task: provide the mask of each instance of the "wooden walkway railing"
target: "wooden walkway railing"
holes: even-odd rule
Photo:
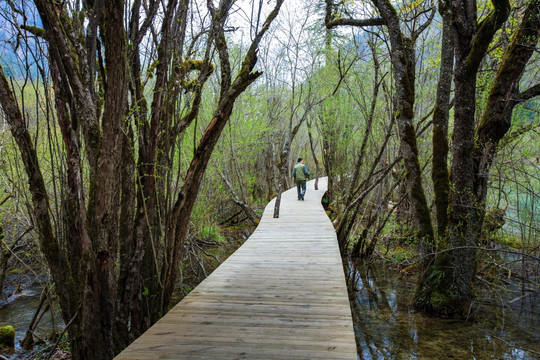
[[[246,242],[207,278],[158,322],[120,354],[115,359],[328,359],[357,359],[353,326],[341,259],[334,230],[321,205],[321,200],[326,188],[326,179],[320,179],[318,192],[313,189],[313,181],[309,182],[305,201],[297,201],[295,188],[283,193],[279,220],[273,218],[274,200],[268,204],[258,228]]]

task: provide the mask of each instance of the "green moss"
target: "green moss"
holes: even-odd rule
[[[520,237],[508,235],[503,235],[505,236],[492,236],[488,239],[500,245],[505,248],[512,249],[521,249],[523,246],[522,241]]]
[[[202,71],[206,65],[205,60],[199,60],[189,59],[184,61],[181,65],[177,67],[177,71],[182,82],[182,85],[186,91],[194,91],[199,84],[199,78],[191,79],[192,80],[186,79],[188,74],[193,71]],[[214,66],[212,64],[208,64],[211,74],[214,70]]]
[[[433,228],[431,222],[431,217],[425,196],[425,194],[422,186],[420,173],[421,171],[418,163],[418,167],[414,166],[420,174],[414,178],[407,176],[407,181],[412,182],[412,185],[410,189],[411,193],[410,195],[414,204],[416,220],[419,226],[415,234],[418,239],[429,245],[433,245]]]
[[[485,216],[483,225],[484,229],[484,233],[490,234],[499,229],[505,224],[506,209],[494,208],[488,211]]]
[[[44,38],[46,34],[45,29],[34,26],[21,25],[21,28],[25,30],[38,37],[43,38]]]
[[[448,209],[450,186],[450,182],[447,161],[448,153],[449,149],[446,131],[437,126],[434,126],[433,131],[433,142],[432,180],[435,193],[435,203],[437,215],[438,234],[440,237],[444,236],[447,227],[448,219],[447,209]],[[441,111],[437,106],[434,112],[434,118],[437,116],[442,117]]]
[[[181,73],[186,74],[191,71],[198,70],[202,70],[204,62],[205,61],[199,60],[188,59],[181,64],[179,69]]]
[[[9,326],[0,327],[0,349],[13,349],[15,344],[14,339],[15,341],[15,329],[11,326],[7,325]]]

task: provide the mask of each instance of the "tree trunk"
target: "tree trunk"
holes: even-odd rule
[[[436,213],[438,239],[444,239],[448,224],[448,213],[450,186],[450,182],[448,168],[448,123],[450,104],[450,95],[452,84],[454,51],[452,27],[451,22],[452,18],[448,0],[439,0],[439,12],[443,20],[443,24],[441,44],[441,60],[439,80],[437,87],[437,92],[436,103],[433,114],[433,119],[432,142],[433,147],[432,170],[432,180],[434,188],[434,202]],[[415,299],[422,299],[426,297],[426,290],[430,289],[430,285],[426,283],[425,277],[420,277],[417,284]],[[435,263],[432,256],[426,258],[423,266],[427,273],[433,271]]]
[[[287,169],[287,161],[285,162],[282,161],[279,168],[280,169],[279,174],[279,182],[278,184],[274,207],[273,218],[279,218],[281,199],[281,197],[283,190],[285,186]]]
[[[315,165],[316,168],[315,173],[315,178],[314,189],[318,191],[318,184],[320,173],[320,168],[318,158],[316,154],[315,147],[316,149],[316,144],[314,144],[312,133],[313,129],[311,126],[311,123],[308,119],[307,123],[308,129],[308,133],[310,144],[310,148]]]
[[[426,284],[423,293],[417,296],[416,304],[429,311],[450,314],[464,314],[468,311],[472,293],[472,284],[475,273],[477,235],[479,231],[480,218],[473,187],[475,175],[473,156],[474,146],[476,98],[476,79],[480,64],[496,31],[502,26],[509,13],[509,4],[507,0],[493,0],[495,8],[481,23],[477,24],[477,9],[475,0],[450,0],[455,48],[455,92],[453,150],[451,177],[452,189],[450,194],[448,232],[449,244],[454,250],[437,258],[435,266],[425,273],[424,280]]]
[[[5,244],[5,237],[3,225],[0,218],[0,257],[1,255],[0,264],[0,298],[3,294],[4,288],[4,283],[7,273],[8,263],[11,253]]]
[[[396,85],[396,92],[394,102],[394,109],[400,137],[400,150],[406,170],[406,179],[413,212],[415,235],[423,254],[430,253],[432,249],[433,233],[430,214],[422,183],[422,174],[418,158],[418,152],[416,132],[412,121],[414,117],[415,87],[415,59],[414,37],[419,35],[414,33],[411,39],[407,39],[402,33],[396,11],[388,0],[373,0],[386,23],[388,28],[391,45],[391,56]]]
[[[440,73],[437,91],[436,103],[433,115],[433,124],[432,141],[433,147],[432,170],[432,178],[435,196],[434,204],[436,209],[437,231],[439,238],[443,238],[446,232],[448,220],[448,208],[450,187],[448,165],[448,153],[449,149],[448,140],[448,123],[453,72],[453,61],[454,53],[453,36],[451,24],[451,12],[448,4],[448,0],[439,0],[439,12],[443,20],[443,24],[441,46],[441,58]]]
[[[450,199],[449,234],[449,242],[453,248],[476,246],[480,220],[474,193],[473,184],[475,175],[472,156],[474,149],[474,127],[476,104],[476,80],[479,66],[495,33],[502,25],[509,13],[509,5],[507,0],[494,1],[495,9],[477,29],[476,20],[476,9],[475,2],[468,0],[451,0],[451,4],[454,28],[456,52],[454,125],[453,144],[453,159],[451,175],[452,189]],[[452,296],[452,308],[459,313],[465,314],[472,296],[472,283],[475,272],[476,248],[463,248],[452,251],[451,256],[451,262],[453,270],[452,284],[450,289]],[[471,10],[463,13],[463,8]]]

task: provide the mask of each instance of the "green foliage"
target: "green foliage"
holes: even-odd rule
[[[226,242],[226,238],[221,234],[221,231],[217,225],[213,224],[209,224],[202,227],[197,236],[203,240],[215,243],[224,243]]]
[[[432,268],[432,269],[428,276],[427,275],[427,279],[438,285],[442,283],[445,279],[446,274],[442,271],[437,269],[438,268]]]
[[[513,236],[509,234],[505,234],[507,235],[497,236],[493,236],[490,238],[494,243],[498,244],[503,248],[508,249],[512,249],[517,250],[522,249],[523,245],[523,242],[521,238],[517,236]]]
[[[387,254],[386,258],[393,264],[401,266],[411,263],[415,257],[415,251],[409,247],[403,247],[399,246],[394,248]]]

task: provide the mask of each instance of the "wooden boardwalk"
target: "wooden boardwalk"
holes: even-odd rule
[[[115,358],[118,359],[345,359],[357,359],[353,326],[341,259],[334,230],[321,205],[321,199],[326,188],[326,179],[321,179],[318,192],[313,189],[313,181],[308,183],[305,201],[297,201],[295,188],[283,193],[279,219],[273,219],[274,200],[268,204],[260,224],[250,238],[206,279],[150,329]]]

